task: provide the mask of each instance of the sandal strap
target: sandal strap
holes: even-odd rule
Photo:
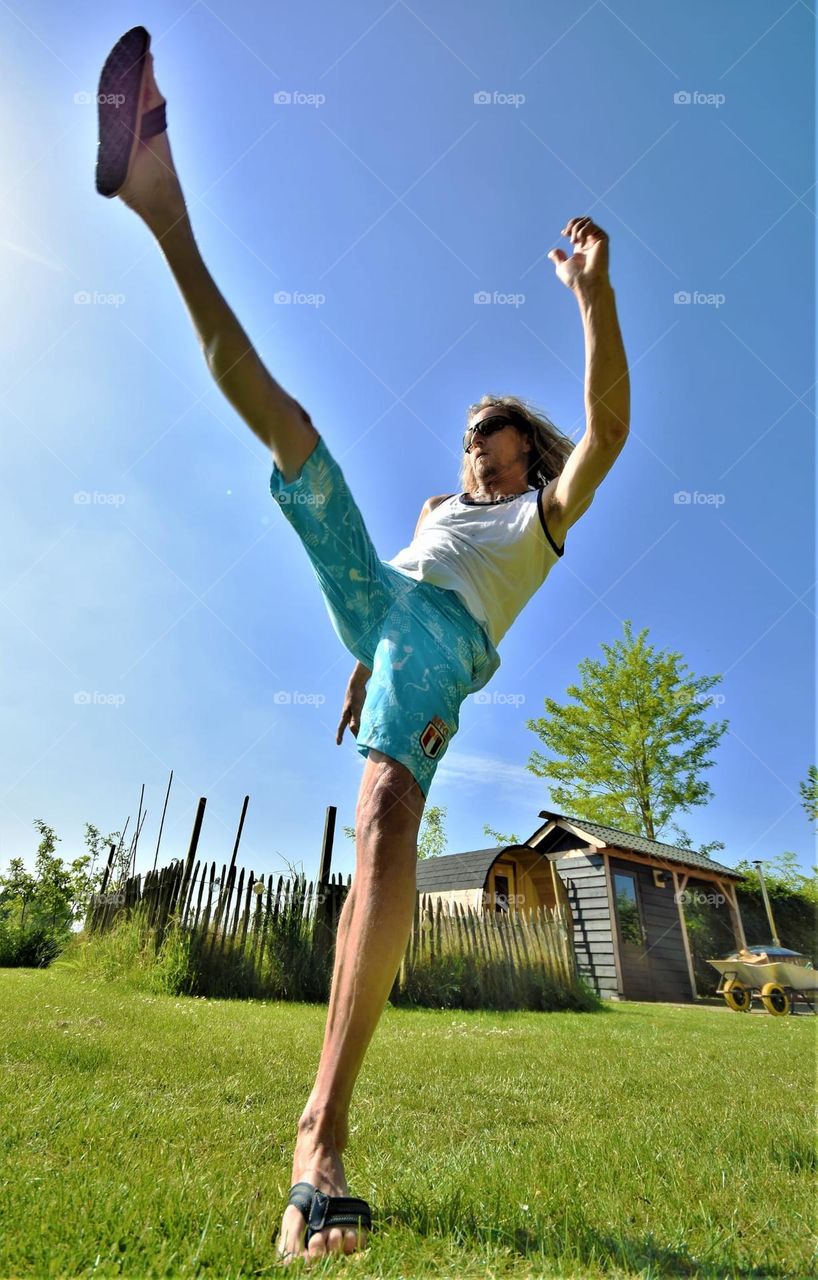
[[[166,114],[166,103],[163,102],[144,114],[141,121],[140,138],[146,139],[161,133],[167,129]]]
[[[310,1182],[300,1182],[293,1185],[290,1190],[288,1204],[294,1204],[304,1216],[307,1224],[304,1243],[308,1245],[312,1235],[331,1226],[361,1226],[367,1230],[371,1229],[372,1222],[371,1209],[367,1201],[358,1197],[342,1196],[330,1196],[316,1188]]]
[[[368,1230],[371,1226],[371,1212],[368,1203],[360,1198],[344,1196],[329,1196],[316,1188],[308,1221],[307,1237],[332,1225],[362,1226]],[[305,1243],[309,1244],[309,1239],[305,1237]]]
[[[295,1205],[303,1215],[305,1220],[309,1220],[315,1189],[312,1184],[303,1181],[293,1185],[290,1190],[288,1202],[288,1205]]]

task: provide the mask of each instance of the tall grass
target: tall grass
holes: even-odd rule
[[[294,910],[263,918],[256,935],[249,933],[246,939],[213,926],[184,928],[173,915],[159,932],[150,922],[146,903],[133,908],[121,910],[108,927],[75,934],[55,965],[110,980],[121,979],[143,992],[158,994],[323,1002],[329,997],[333,956],[332,939],[316,947],[313,919]],[[601,1003],[595,992],[578,976],[569,982],[561,970],[549,967],[540,954],[518,955],[515,960],[461,949],[451,934],[431,953],[426,947],[412,948],[411,962],[402,966],[389,997],[394,1005],[442,1008],[550,1011],[563,1010],[592,1011]],[[486,922],[486,930],[500,927]]]
[[[569,984],[561,976],[550,973],[540,964],[520,959],[512,966],[500,960],[475,956],[450,948],[438,954],[416,956],[411,966],[406,966],[401,984],[392,991],[392,1003],[396,1005],[468,1010],[472,1009],[550,1011],[562,1010],[591,1011],[601,1007],[602,1001],[581,976]]]
[[[111,980],[123,980],[138,989],[153,994],[280,999],[311,1001],[327,998],[329,983],[329,956],[314,952],[309,924],[292,913],[284,913],[276,920],[264,924],[268,934],[261,963],[256,958],[255,947],[213,927],[185,929],[174,916],[166,924],[160,938],[156,928],[148,922],[148,914],[141,903],[134,910],[120,913],[109,928],[75,935],[53,967],[70,969]]]

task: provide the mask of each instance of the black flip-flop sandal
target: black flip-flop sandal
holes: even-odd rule
[[[295,1205],[303,1215],[307,1224],[304,1245],[308,1246],[313,1235],[330,1227],[360,1227],[370,1231],[372,1226],[371,1210],[367,1201],[356,1197],[340,1196],[329,1196],[305,1180],[293,1185],[290,1189],[288,1205]]]
[[[144,27],[136,26],[123,35],[110,52],[104,64],[100,78],[97,97],[99,141],[96,168],[96,191],[108,198],[116,196],[125,184],[131,163],[140,139],[146,139],[164,131],[166,127],[166,106],[164,102],[146,112],[142,111],[142,99],[147,63],[146,58],[150,45],[150,35]]]

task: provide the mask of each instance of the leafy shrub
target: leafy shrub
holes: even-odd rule
[[[70,939],[70,931],[60,926],[54,926],[47,922],[31,916],[23,921],[7,916],[0,920],[0,967],[46,967],[60,954]]]

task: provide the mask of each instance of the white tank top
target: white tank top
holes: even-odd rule
[[[558,549],[547,530],[542,509],[542,488],[529,487],[528,492],[490,502],[470,502],[465,494],[451,495],[426,516],[415,540],[387,562],[406,575],[455,591],[472,615],[483,625],[495,647],[526,603],[545,580],[553,565],[563,555],[564,545]]]

